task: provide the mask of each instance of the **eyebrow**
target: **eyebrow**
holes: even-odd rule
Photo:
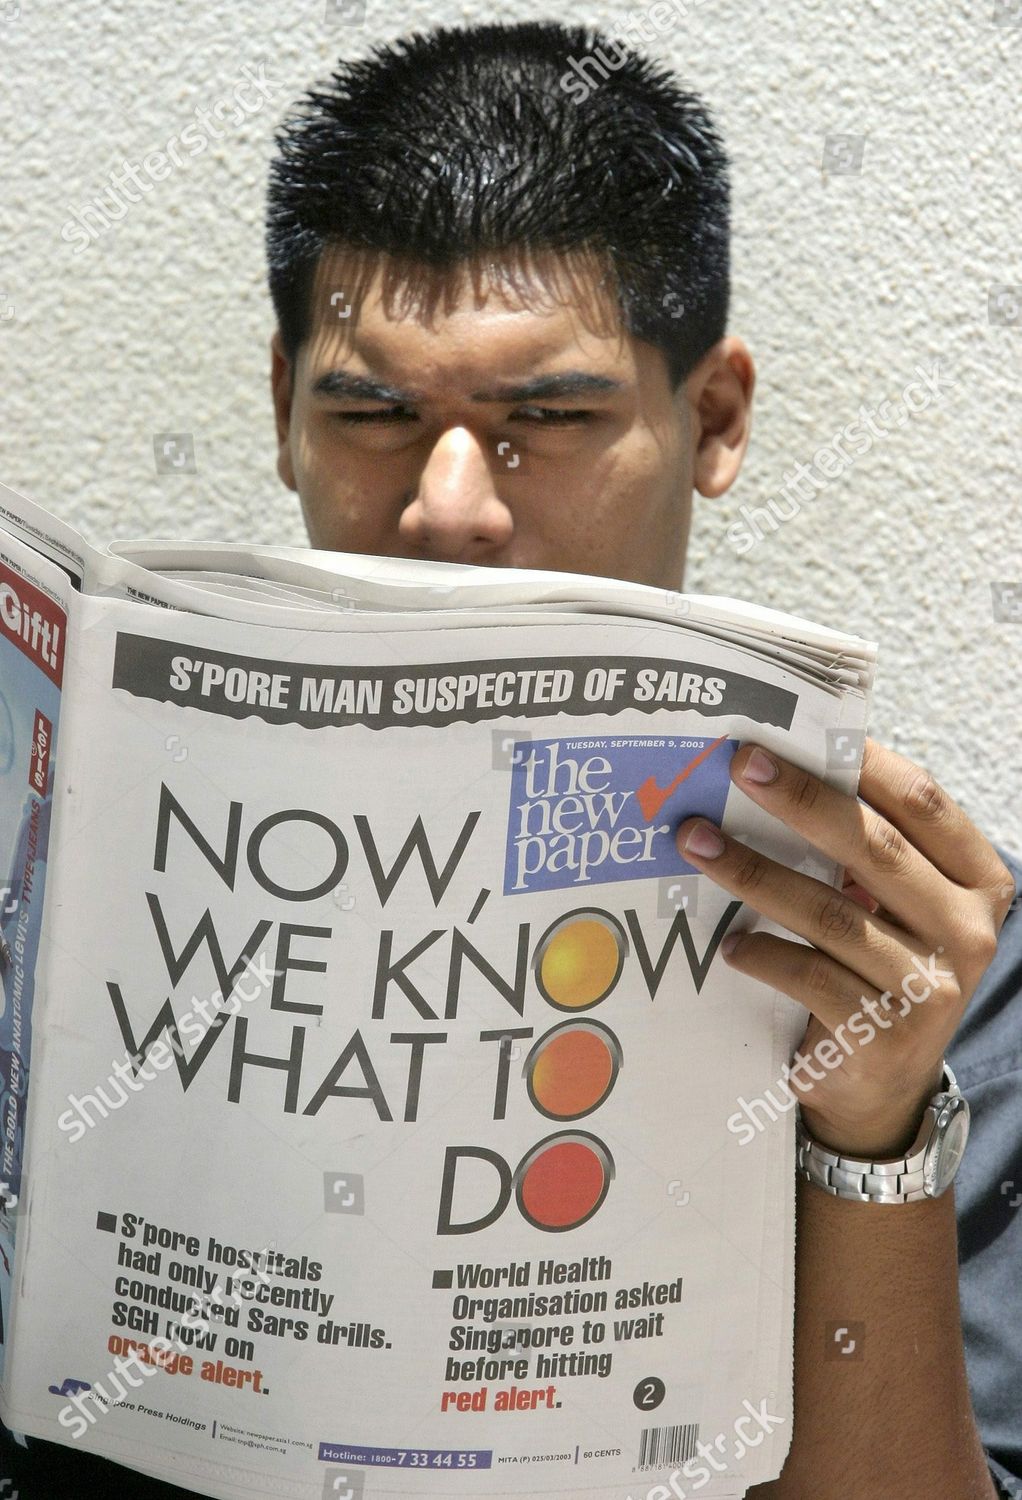
[[[623,382],[610,377],[582,371],[569,371],[561,373],[537,376],[525,381],[470,393],[475,402],[514,403],[544,397],[568,397],[617,391],[624,388]],[[394,404],[410,404],[422,399],[425,393],[415,389],[402,389],[341,369],[325,372],[311,387],[313,395],[369,400]]]

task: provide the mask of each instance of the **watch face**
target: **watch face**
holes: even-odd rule
[[[969,1111],[965,1108],[959,1108],[935,1143],[935,1159],[933,1171],[933,1195],[938,1196],[945,1191],[953,1179],[965,1149],[969,1131]]]

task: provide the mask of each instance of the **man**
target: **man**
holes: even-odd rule
[[[271,344],[280,479],[299,495],[312,546],[473,564],[563,569],[681,588],[694,491],[711,500],[734,483],[747,447],[755,373],[747,347],[727,332],[729,191],[726,156],[703,106],[660,69],[583,28],[535,23],[431,32],[342,67],[285,124],[271,171],[267,250],[278,327]],[[1022,867],[988,841],[922,767],[867,740],[857,800],[780,761],[772,771],[743,746],[731,772],[745,791],[846,867],[843,894],[723,839],[716,855],[704,820],[686,820],[677,833],[689,859],[735,896],[809,942],[748,935],[726,961],[803,1002],[811,1013],[803,1054],[861,1004],[899,991],[915,954],[942,954],[931,1001],[883,1021],[875,1041],[803,1093],[802,1121],[816,1143],[879,1162],[906,1154],[949,1058],[973,1106],[973,1132],[956,1185],[938,1197],[897,1205],[849,1201],[799,1183],[794,1437],[781,1479],[748,1492],[759,1500],[977,1500],[1022,1492],[1021,1309],[1014,1288],[1022,1237],[1022,1112],[1017,1108],[1022,1051]],[[23,1494],[180,1494],[78,1454],[31,1442],[14,1473]],[[841,1362],[827,1328],[864,1324],[864,1358]],[[963,1253],[959,1314],[956,1209]],[[45,1471],[50,1490],[25,1483]]]

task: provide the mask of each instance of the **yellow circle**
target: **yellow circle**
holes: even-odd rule
[[[613,986],[622,958],[618,936],[608,924],[594,917],[571,920],[550,937],[542,956],[538,978],[544,994],[553,1004],[565,1008],[581,1008],[595,1003]]]

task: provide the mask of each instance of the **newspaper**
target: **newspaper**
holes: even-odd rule
[[[673,838],[682,817],[705,814],[748,845],[837,887],[843,872],[732,784],[728,762],[749,737],[854,794],[875,669],[874,643],[749,603],[572,574],[477,568],[296,549],[144,540],[97,549],[39,505],[0,485],[0,933],[3,1184],[0,1214],[1,1418],[15,1431],[88,1450],[203,1495],[321,1497],[737,1497],[779,1473],[792,1438],[794,1147],[792,1113],[754,1131],[746,1105],[781,1075],[806,1025],[802,1007],[724,964],[716,949],[729,930],[783,931],[687,864]]]

